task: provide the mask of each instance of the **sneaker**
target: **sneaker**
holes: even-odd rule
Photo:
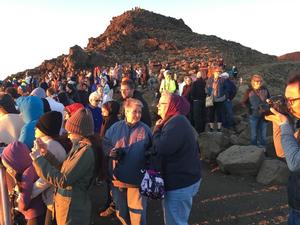
[[[111,216],[114,212],[115,214],[115,208],[111,205],[103,211],[101,211],[99,215],[101,216],[99,217],[106,217]]]
[[[209,128],[209,132],[213,132],[213,128]]]
[[[221,132],[221,129],[217,129],[217,132]]]

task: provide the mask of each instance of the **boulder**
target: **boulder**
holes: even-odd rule
[[[250,146],[244,146],[234,145],[227,149],[223,152],[219,154],[217,158],[217,162],[222,172],[240,175],[255,175],[257,174],[262,163],[264,158],[264,154],[263,149],[259,148],[256,146],[248,145]]]
[[[249,145],[250,143],[250,129],[248,126],[248,128],[243,130],[239,135],[238,137],[239,143],[239,145]]]
[[[256,179],[257,182],[263,184],[267,185],[270,184],[286,184],[288,180],[289,172],[287,165],[283,162],[279,160],[274,159],[272,160],[265,160],[262,164]]]
[[[229,138],[222,133],[214,133],[204,132],[199,135],[199,140],[198,138],[201,153],[201,157],[210,161],[214,161],[220,152],[224,151],[230,145],[230,141]]]
[[[244,121],[240,121],[240,122],[236,124],[235,128],[237,133],[241,133],[243,131],[248,128],[248,123]]]
[[[233,134],[231,135],[230,136],[230,143],[233,145],[238,145],[239,143],[239,139],[237,135]]]

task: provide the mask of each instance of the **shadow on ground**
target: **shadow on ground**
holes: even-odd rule
[[[276,185],[266,186],[256,183],[255,177],[242,177],[222,174],[219,170],[212,165],[203,163],[203,173],[202,171],[203,181],[200,190],[194,200],[192,211],[190,217],[189,224],[194,225],[210,224],[235,225],[240,225],[257,224],[261,225],[270,224],[286,224],[288,210],[286,192],[286,187],[282,185]],[[147,218],[148,225],[163,225],[163,216],[160,201],[149,201],[148,205]],[[103,184],[94,188],[92,192],[95,209],[101,207],[105,201],[104,197],[105,189]],[[105,218],[100,218],[95,210],[94,215],[94,225],[118,225],[120,224],[115,217]]]

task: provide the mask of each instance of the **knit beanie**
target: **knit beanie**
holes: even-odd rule
[[[65,127],[65,128],[68,132],[78,134],[82,136],[89,136],[94,134],[94,123],[91,111],[89,109],[83,108],[84,109],[80,109],[73,114],[67,121]]]
[[[60,112],[56,111],[50,111],[41,116],[36,125],[36,129],[37,128],[45,134],[52,137],[54,136],[58,136],[61,128],[62,122],[62,115]]]

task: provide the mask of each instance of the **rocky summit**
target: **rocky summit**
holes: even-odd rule
[[[165,16],[139,8],[134,8],[117,17],[113,17],[105,32],[99,36],[89,38],[88,44],[84,49],[77,45],[70,48],[68,55],[62,55],[50,60],[46,60],[39,66],[33,69],[26,70],[34,76],[43,76],[47,73],[53,70],[64,71],[83,69],[91,69],[97,65],[106,66],[113,65],[117,62],[122,64],[135,63],[148,63],[149,61],[167,63],[170,65],[172,70],[180,75],[195,74],[199,68],[199,64],[202,60],[207,61],[222,58],[227,65],[236,65],[241,72],[240,74],[246,79],[250,77],[251,73],[258,72],[262,73],[267,83],[277,81],[273,87],[280,92],[283,87],[287,74],[291,70],[296,70],[300,69],[300,62],[287,63],[274,56],[264,54],[235,42],[224,40],[218,37],[211,35],[200,34],[193,32],[191,28],[186,25],[183,20]],[[25,71],[13,75],[17,77],[24,77]]]

